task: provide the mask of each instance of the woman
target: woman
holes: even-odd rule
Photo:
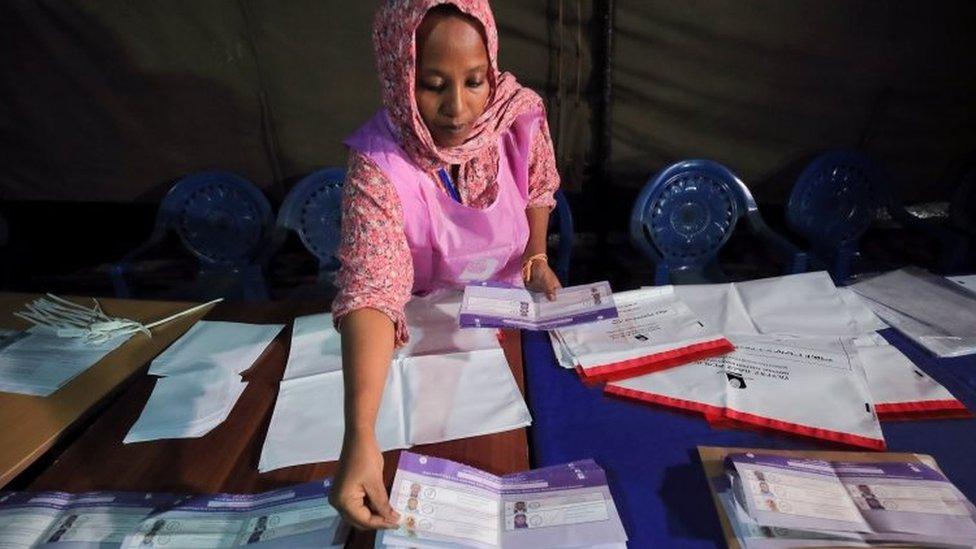
[[[559,180],[541,98],[497,69],[497,31],[487,0],[389,0],[376,14],[373,37],[385,108],[347,139],[350,157],[344,200],[339,291],[332,310],[342,336],[345,389],[345,432],[342,454],[330,501],[352,525],[364,529],[395,527],[398,518],[387,499],[382,476],[383,460],[373,429],[394,348],[408,341],[402,308],[411,295],[479,280],[492,280],[520,284],[553,297],[560,285],[545,256],[547,223]]]

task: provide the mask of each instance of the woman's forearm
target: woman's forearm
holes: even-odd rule
[[[547,235],[550,212],[550,207],[530,207],[525,210],[529,226],[529,238],[523,256],[523,260],[534,255],[542,253],[546,253],[547,245]]]
[[[394,348],[394,324],[386,314],[375,309],[363,308],[348,313],[341,321],[342,348],[345,395],[344,407],[346,440],[363,437],[375,438],[375,424]]]

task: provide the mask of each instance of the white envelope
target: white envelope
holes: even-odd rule
[[[851,342],[837,338],[795,339],[766,336],[733,336],[736,351],[727,355],[609,384],[606,392],[640,400],[727,417],[741,422],[870,448],[884,449],[884,441],[863,370]]]
[[[615,299],[619,313],[618,317],[588,324],[555,330],[557,340],[561,342],[566,354],[573,357],[574,363],[582,368],[584,373],[591,372],[595,375],[619,367],[626,370],[633,361],[650,360],[654,355],[671,351],[681,351],[694,345],[724,342],[723,336],[703,323],[677,295],[672,286],[661,286],[617,293]]]
[[[238,374],[250,368],[285,325],[280,324],[260,325],[232,322],[216,321],[200,321],[195,324],[181,337],[155,359],[151,363],[148,374],[152,375],[165,376],[193,370],[209,368],[209,364],[217,364],[229,371]]]
[[[959,401],[944,387],[936,381],[922,372],[911,360],[878,334],[858,337],[854,342],[859,359],[863,366],[868,382],[869,389],[874,399],[876,410],[883,418],[886,414],[961,411],[965,410],[965,406]]]
[[[196,370],[157,379],[156,384],[140,416],[124,439],[123,443],[130,443],[169,438],[196,438],[206,434],[226,419],[246,387],[239,376],[214,363],[210,368]]]
[[[768,334],[786,334],[802,336],[856,336],[863,332],[849,311],[846,303],[826,272],[821,271],[734,283],[740,298],[749,316],[759,333]]]
[[[283,381],[329,372],[341,370],[341,336],[334,328],[332,315],[328,313],[298,317],[294,321],[290,349],[283,377]]]

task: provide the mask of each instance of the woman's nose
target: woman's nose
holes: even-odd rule
[[[456,118],[463,112],[462,88],[459,86],[453,86],[448,89],[441,105],[441,113],[447,117]]]

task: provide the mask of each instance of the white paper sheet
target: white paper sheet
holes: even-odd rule
[[[239,376],[215,364],[209,368],[191,371],[157,379],[156,384],[140,416],[124,439],[123,443],[131,443],[162,439],[181,438],[196,438],[205,435],[227,418],[247,385]]]
[[[81,338],[64,338],[44,333],[42,330],[31,329],[22,337],[13,335],[0,351],[0,391],[40,396],[48,396],[53,393],[99,361],[129,339],[129,335],[114,338],[101,343],[91,343]]]
[[[760,334],[786,334],[802,336],[854,336],[862,333],[840,293],[826,272],[821,271],[734,283],[735,287],[749,316]]]
[[[939,357],[951,357],[976,353],[976,295],[944,279],[917,269],[902,269],[854,284],[850,287],[861,296],[872,310],[886,322],[923,347]]]
[[[249,369],[285,325],[279,324],[261,325],[219,321],[199,321],[151,363],[149,370],[150,375],[166,376],[199,369],[207,369],[211,363],[217,364],[231,372],[239,374]]]
[[[725,415],[736,420],[868,447],[883,447],[883,438],[864,373],[851,342],[836,338],[796,339],[766,336],[739,336],[731,338],[737,350],[723,356],[609,384],[608,392],[664,404],[682,401],[688,409]]]
[[[532,421],[501,349],[452,354],[397,358],[391,364],[376,424],[377,438],[382,450],[407,448],[414,444],[427,443],[505,431],[526,426]],[[259,471],[263,472],[293,465],[337,460],[340,452],[344,427],[342,370],[337,370],[287,380],[282,383],[259,463]]]

